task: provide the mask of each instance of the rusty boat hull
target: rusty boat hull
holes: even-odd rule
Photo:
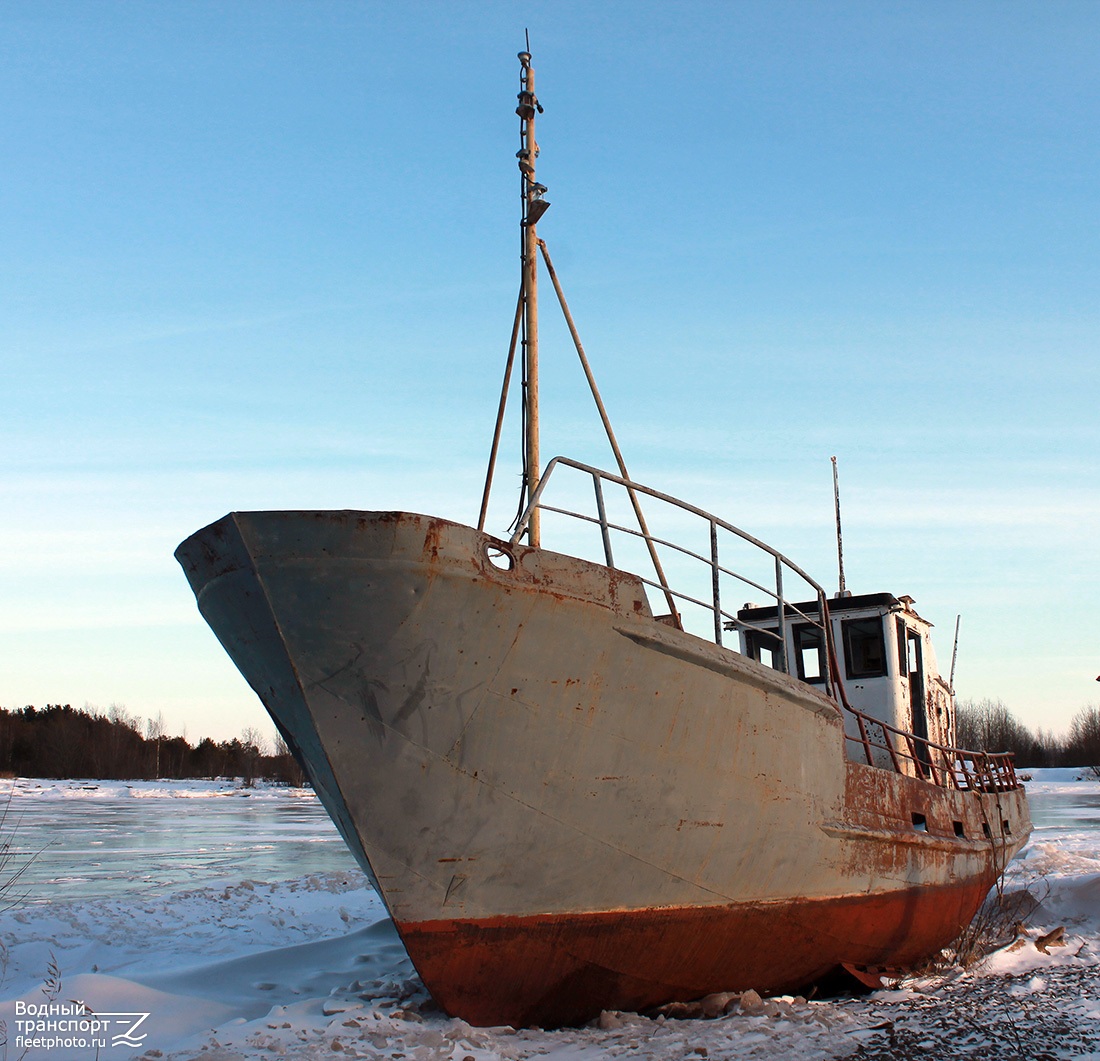
[[[542,549],[513,545],[450,521],[403,512],[235,512],[192,536],[176,550],[205,618],[276,722],[354,854],[380,893],[425,984],[445,1011],[477,1025],[555,1025],[585,1021],[605,1009],[637,1009],[720,990],[794,991],[838,968],[905,967],[934,953],[958,935],[1031,829],[1023,791],[958,790],[849,759],[838,703],[807,684],[654,618],[641,580],[626,572]]]

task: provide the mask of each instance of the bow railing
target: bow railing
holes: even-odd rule
[[[786,658],[786,631],[791,620],[805,621],[820,630],[831,647],[829,624],[818,617],[827,615],[826,591],[789,558],[747,532],[701,508],[650,487],[560,455],[548,463],[529,504],[516,525],[510,544],[518,544],[535,510],[578,520],[598,528],[604,563],[614,568],[617,549],[622,541],[644,544],[653,576],[637,574],[644,584],[661,594],[670,605],[671,614],[662,618],[683,629],[684,619],[677,604],[709,616],[707,635],[721,647],[724,631],[746,629],[774,639],[773,667],[791,674],[791,661]],[[679,514],[694,517],[698,531],[694,548],[665,536],[611,519],[608,487],[619,488],[628,496],[635,512],[642,496]],[[593,511],[584,512],[544,503],[543,496],[556,471],[569,469],[591,479]],[[764,595],[777,611],[778,631],[739,620],[730,603],[734,587],[750,589]],[[751,573],[735,569],[726,559],[732,542],[767,559]],[[818,601],[817,616],[802,610],[784,590],[784,584],[794,577],[805,599],[807,587]],[[665,568],[684,570],[686,583],[673,584],[665,573]],[[832,677],[826,680],[826,693],[836,698]],[[664,550],[665,564],[657,560],[657,549]]]

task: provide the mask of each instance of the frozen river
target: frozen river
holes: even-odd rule
[[[19,780],[9,808],[8,824],[19,859],[34,856],[21,888],[33,901],[101,897],[122,893],[154,893],[196,883],[234,882],[245,879],[282,882],[311,873],[354,869],[355,862],[312,790],[265,786],[246,788],[234,781],[140,782]]]
[[[1075,844],[1100,835],[1100,784],[1087,782],[1061,783],[1040,782],[1029,785],[1029,801],[1033,822],[1032,843],[1049,841]]]

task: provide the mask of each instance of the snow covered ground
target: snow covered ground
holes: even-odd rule
[[[557,1031],[472,1028],[433,1009],[378,899],[339,846],[327,847],[334,833],[308,792],[274,789],[240,790],[226,783],[17,782],[6,831],[18,820],[23,850],[59,831],[70,858],[98,850],[73,840],[82,832],[107,844],[106,833],[127,806],[157,807],[175,846],[153,840],[151,860],[158,866],[176,854],[192,875],[189,884],[145,872],[141,844],[130,839],[105,877],[69,866],[67,876],[84,878],[76,890],[28,876],[29,899],[0,913],[0,942],[4,949],[0,1012],[6,1026],[0,1061],[73,1061],[121,1058],[218,1061],[370,1057],[409,1061],[547,1058],[556,1061],[603,1061],[625,1055],[666,1059],[732,1058],[777,1059],[1100,1058],[1100,783],[1073,780],[1073,771],[1041,771],[1029,786],[1036,826],[1030,846],[1009,871],[1008,889],[1027,887],[1043,902],[1028,920],[1028,936],[967,971],[910,981],[863,998],[828,1001],[745,997],[717,1020],[655,1020],[632,1014],[605,1014],[597,1026]],[[205,862],[193,841],[228,814],[232,829],[252,828],[261,837],[229,837],[230,856]],[[301,870],[303,813],[324,841],[316,849],[343,866],[310,873]],[[104,1040],[101,1047],[73,1042],[24,1048],[26,1032],[42,1038]],[[1064,926],[1064,945],[1038,948],[1037,938]],[[73,1022],[62,1031],[30,1031],[27,1021]],[[243,823],[237,816],[244,800],[269,810]],[[118,878],[128,859],[132,884],[124,890]],[[261,882],[252,869],[252,857],[268,871]]]

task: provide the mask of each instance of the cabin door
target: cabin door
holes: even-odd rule
[[[903,675],[907,677],[908,683],[913,735],[927,742],[928,736],[928,725],[923,670],[922,642],[919,633],[909,628],[900,619],[898,623],[899,645]],[[929,763],[928,748],[921,744],[918,748],[918,757],[925,765]]]

